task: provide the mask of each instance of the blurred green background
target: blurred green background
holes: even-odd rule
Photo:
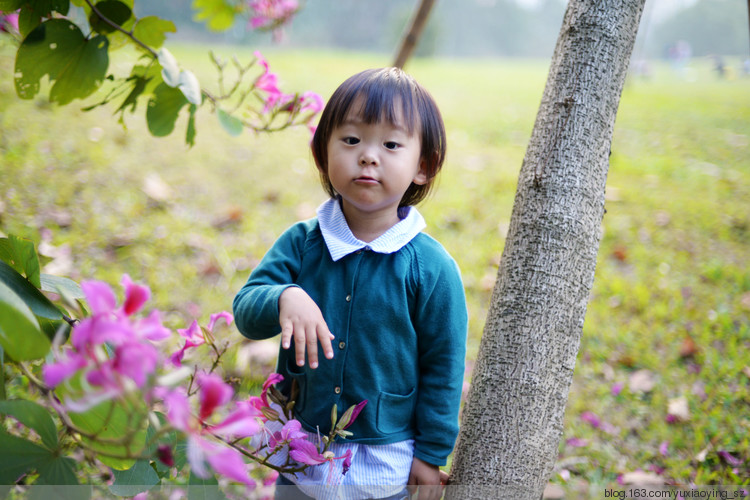
[[[599,258],[553,483],[572,495],[600,497],[602,489],[642,474],[676,484],[750,484],[750,76],[742,74],[742,49],[722,57],[727,71],[720,75],[713,56],[695,53],[683,61],[653,60],[633,66],[623,93],[614,135]],[[196,145],[190,150],[184,144],[185,116],[171,136],[159,140],[147,134],[143,106],[119,125],[110,106],[83,113],[78,102],[63,108],[51,107],[44,93],[29,102],[17,99],[12,83],[14,46],[0,40],[0,232],[35,240],[49,273],[118,284],[123,273],[149,285],[155,295],[151,305],[164,311],[169,327],[184,328],[194,319],[231,308],[232,298],[266,250],[287,226],[312,215],[324,198],[308,148],[310,133],[301,127],[270,135],[228,136],[205,108],[198,112]],[[447,161],[435,192],[420,208],[429,223],[427,231],[443,243],[461,266],[470,312],[469,369],[477,350],[509,220],[516,181],[546,78],[547,58],[453,57],[439,55],[413,59],[406,69],[432,92],[444,115],[449,136]],[[284,91],[314,90],[327,98],[342,80],[361,69],[389,65],[391,53],[298,48],[292,43],[262,49],[273,71],[279,73]],[[275,343],[244,343],[237,332],[229,329],[226,340],[236,344],[224,369],[249,391],[274,367]],[[255,44],[225,45],[222,40],[192,44],[182,40],[166,44],[184,68],[194,71],[208,89],[216,76],[206,52],[250,61]],[[122,52],[112,59],[111,72],[126,74],[132,66],[132,56]]]

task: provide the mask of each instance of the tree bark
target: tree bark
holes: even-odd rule
[[[421,0],[419,5],[401,41],[398,54],[394,62],[393,66],[402,69],[411,55],[416,46],[421,35],[430,13],[435,3],[435,0]]]
[[[645,0],[570,0],[550,67],[547,83],[521,170],[509,230],[472,379],[452,468],[451,482],[446,499],[495,498],[539,500],[552,472],[563,428],[563,418],[579,345],[588,298],[593,282],[604,204],[604,194],[615,118]]]

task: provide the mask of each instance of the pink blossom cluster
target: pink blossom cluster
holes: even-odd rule
[[[304,122],[313,133],[316,127],[312,124],[313,118],[324,108],[324,102],[321,96],[314,92],[308,91],[298,96],[297,94],[286,94],[281,91],[279,87],[278,75],[270,71],[268,63],[260,52],[256,51],[254,54],[257,61],[263,69],[263,73],[259,76],[255,82],[255,88],[263,93],[264,106],[263,113],[268,113],[276,110],[303,115],[307,113],[310,115],[304,116]]]
[[[157,310],[142,318],[138,314],[151,296],[149,288],[135,283],[126,274],[121,281],[124,291],[124,301],[119,307],[115,294],[108,284],[97,281],[85,281],[81,286],[91,312],[90,316],[80,321],[72,330],[69,346],[57,353],[57,360],[43,365],[43,380],[51,389],[76,376],[81,376],[83,389],[64,401],[62,411],[83,412],[103,402],[138,392],[148,404],[163,404],[168,424],[185,435],[187,443],[187,457],[193,473],[205,479],[213,472],[249,487],[255,487],[245,455],[256,456],[261,449],[272,454],[287,446],[290,456],[300,464],[317,465],[339,459],[344,460],[344,472],[351,466],[351,453],[336,458],[329,452],[321,452],[311,443],[298,420],[284,418],[273,408],[269,393],[273,385],[284,380],[281,375],[272,373],[263,385],[261,394],[242,401],[234,400],[234,389],[216,374],[199,371],[191,378],[188,391],[183,386],[159,385],[168,379],[156,377],[160,371],[166,372],[172,367],[180,367],[188,350],[213,342],[213,329],[220,319],[231,325],[234,318],[228,311],[212,315],[205,329],[195,321],[188,328],[177,331],[184,340],[183,346],[167,358],[156,345],[171,336],[171,331],[163,326]],[[349,409],[338,423],[342,431],[350,425],[361,411],[366,401]],[[175,465],[171,448],[166,445],[158,446],[157,458],[169,466]],[[284,423],[280,430],[272,432],[264,426],[270,419]],[[252,438],[245,447],[240,446],[240,440]]]
[[[252,16],[250,20],[250,26],[254,29],[272,29],[277,27],[290,21],[292,17],[299,9],[299,4],[297,0],[250,0],[248,4],[252,12]]]
[[[15,33],[19,33],[19,23],[18,25],[19,14],[18,12],[8,13],[0,12],[0,32]]]
[[[121,281],[125,291],[125,302],[118,308],[115,294],[106,283],[95,281],[85,281],[81,285],[92,315],[82,320],[74,327],[70,337],[70,347],[59,354],[56,362],[45,364],[43,371],[44,383],[53,388],[81,371],[83,379],[93,388],[79,399],[66,401],[66,409],[80,412],[130,391],[143,388],[148,378],[155,372],[161,361],[161,354],[154,343],[166,339],[172,334],[161,322],[159,311],[155,310],[146,318],[135,318],[136,314],[150,297],[150,289],[134,283],[126,274]]]

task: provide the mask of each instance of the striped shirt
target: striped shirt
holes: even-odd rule
[[[297,485],[302,492],[317,499],[331,500],[335,499],[382,498],[396,495],[403,491],[409,476],[414,453],[414,439],[384,445],[369,445],[347,442],[333,442],[329,448],[335,457],[341,457],[350,449],[352,454],[350,470],[346,475],[342,474],[343,459],[307,468],[304,473],[284,476]],[[355,237],[348,226],[338,199],[329,199],[317,209],[319,226],[332,259],[336,261],[354,252],[365,249],[384,254],[395,253],[407,244],[427,226],[424,219],[415,207],[404,207],[399,210],[400,221],[372,242],[363,242]],[[286,462],[286,452],[280,452],[269,460],[278,466]],[[282,424],[278,422],[268,422],[267,429],[272,432],[280,429]],[[322,437],[307,433],[312,443],[322,443]]]

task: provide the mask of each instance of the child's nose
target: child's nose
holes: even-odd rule
[[[377,156],[369,148],[362,151],[359,162],[361,166],[374,165],[378,164]]]

